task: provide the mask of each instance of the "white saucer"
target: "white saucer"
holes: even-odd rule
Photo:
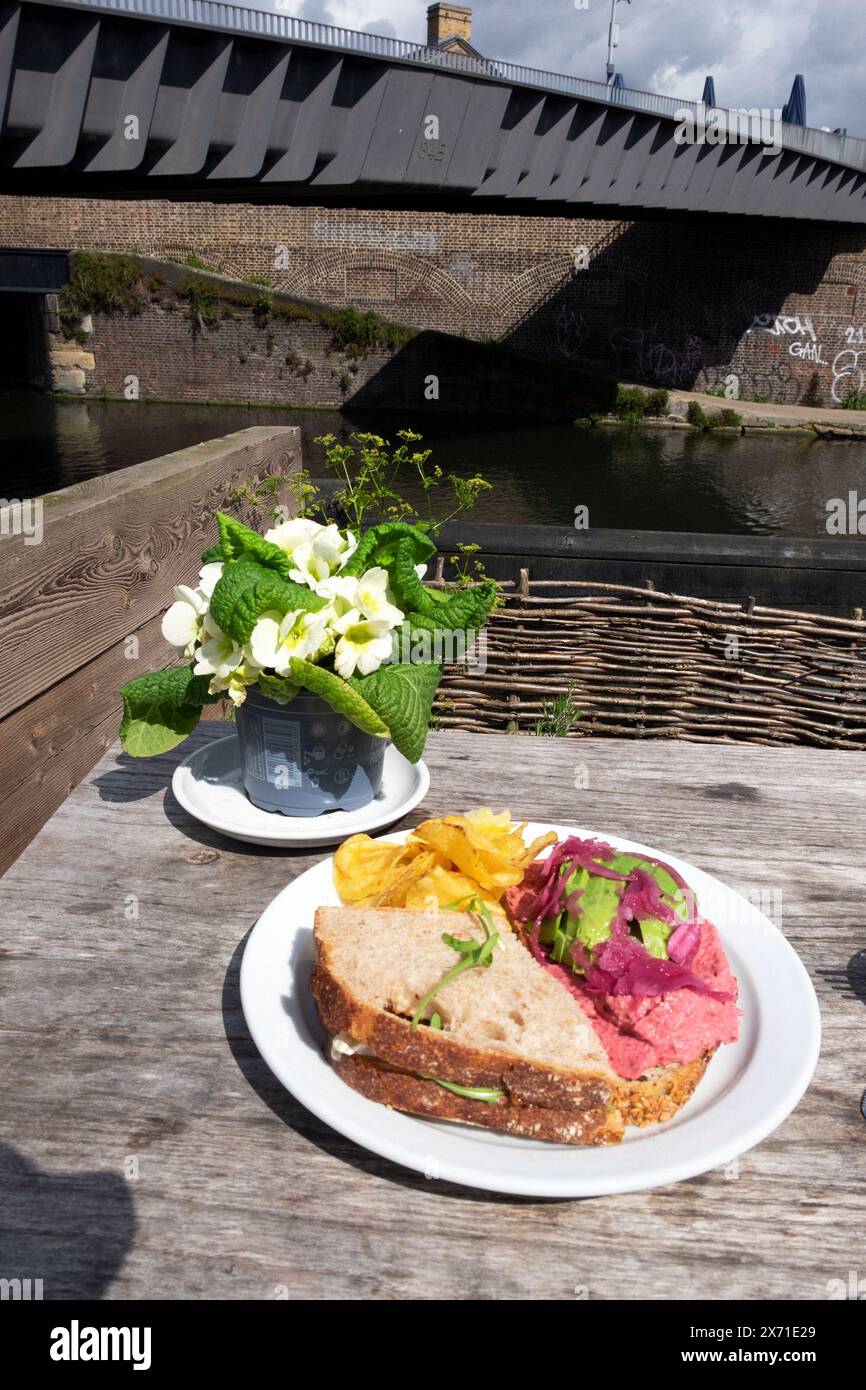
[[[189,755],[175,770],[171,786],[176,799],[188,813],[211,828],[236,839],[265,846],[301,848],[335,844],[353,834],[375,830],[391,824],[419,804],[429,788],[430,775],[425,763],[410,764],[390,743],[385,751],[382,791],[369,805],[352,812],[337,810],[315,817],[290,817],[256,808],[246,795],[242,784],[237,734],[211,742]]]

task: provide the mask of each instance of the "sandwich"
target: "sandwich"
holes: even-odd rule
[[[693,1094],[717,1048],[738,1037],[737,986],[715,927],[700,913],[694,893],[671,864],[646,856],[621,852],[603,841],[548,833],[526,850],[520,826],[484,810],[421,825],[402,846],[353,837],[337,854],[334,880],[346,907],[321,907],[316,914],[313,995],[328,1036],[330,1062],[345,1082],[371,1099],[402,1111],[562,1143],[590,1145],[618,1143],[626,1126],[668,1121]]]
[[[599,1145],[618,1142],[622,1136],[621,1083],[580,1003],[531,956],[518,936],[476,899],[468,912],[319,907],[315,921],[316,960],[311,981],[312,994],[328,1037],[329,1058],[339,1076],[362,1095],[398,1110],[566,1144]]]

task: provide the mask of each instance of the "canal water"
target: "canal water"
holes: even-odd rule
[[[314,477],[326,474],[316,436],[329,432],[346,439],[354,430],[372,430],[392,440],[403,425],[420,430],[445,473],[482,474],[493,486],[473,512],[479,521],[573,525],[576,506],[587,506],[592,527],[808,537],[826,536],[827,502],[855,490],[866,494],[866,447],[862,443],[813,441],[769,436],[731,437],[662,430],[578,429],[566,424],[511,424],[478,417],[405,419],[401,416],[218,406],[53,400],[34,392],[0,391],[1,494],[7,499],[38,495],[255,424],[298,425],[302,431],[304,459]]]

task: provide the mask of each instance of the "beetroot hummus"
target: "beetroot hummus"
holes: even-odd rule
[[[732,1000],[724,1001],[683,988],[660,996],[646,997],[631,995],[590,995],[575,977],[569,983],[604,1046],[614,1070],[627,1079],[637,1079],[654,1067],[670,1063],[688,1063],[720,1044],[734,1042],[738,1036],[740,1011],[736,1006],[737,983],[730,970],[715,927],[707,921],[701,921],[701,944],[692,963],[694,973],[717,991],[732,995]]]

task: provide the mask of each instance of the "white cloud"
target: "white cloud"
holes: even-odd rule
[[[866,7],[861,0],[729,0],[635,0],[619,6],[621,43],[615,58],[627,84],[685,99],[699,98],[707,72],[715,76],[718,101],[729,106],[780,107],[787,99],[795,74],[805,74],[809,124],[847,127],[850,133],[866,136],[866,86],[862,74],[862,56],[866,42]],[[599,79],[604,78],[609,12],[608,0],[588,0],[588,9],[577,9],[573,0],[475,0],[472,42],[487,55],[552,71]],[[426,0],[299,0],[289,11],[313,20],[419,41],[425,35]],[[258,0],[256,8],[271,8],[267,0]]]

